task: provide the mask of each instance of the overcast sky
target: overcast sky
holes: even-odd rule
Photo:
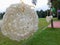
[[[7,9],[11,4],[15,4],[20,3],[20,0],[0,0],[0,12],[6,11],[6,7]],[[35,10],[42,10],[40,9],[45,10],[49,9],[48,4],[47,6],[48,0],[37,0],[37,4],[35,8]],[[24,0],[25,3],[31,5],[33,3],[31,1],[33,0]]]

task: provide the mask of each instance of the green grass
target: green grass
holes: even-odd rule
[[[45,18],[41,18],[40,17],[38,26],[40,30],[48,25],[50,23],[47,23]]]
[[[41,18],[40,20],[39,18],[39,24],[38,25],[39,29],[38,30],[33,36],[26,40],[18,42],[16,41],[11,40],[8,38],[2,35],[2,33],[0,33],[0,45],[60,45],[60,29],[54,28],[46,28],[45,30],[41,30],[49,24],[49,23],[46,22],[45,18]],[[55,17],[54,21],[57,20]]]

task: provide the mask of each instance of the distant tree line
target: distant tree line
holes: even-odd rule
[[[39,10],[41,11],[36,11],[38,15],[39,18],[45,18],[47,15],[50,16],[50,10],[45,10],[47,11]],[[53,13],[53,17],[56,17],[58,15],[54,14]]]
[[[38,15],[39,18],[45,18],[47,15],[47,9],[46,11],[40,10],[41,11],[36,11]],[[49,9],[48,11],[48,17],[49,15]]]
[[[2,19],[4,14],[6,13],[4,12],[0,12],[0,19]]]

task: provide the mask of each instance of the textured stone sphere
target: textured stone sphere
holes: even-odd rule
[[[29,5],[25,4],[15,4],[11,5],[11,6],[7,8],[6,12],[3,18],[3,23],[1,27],[1,30],[2,34],[10,38],[10,39],[18,41],[26,39],[32,35],[33,35],[33,33],[37,31],[38,27],[38,17],[35,11],[32,9],[31,8]]]

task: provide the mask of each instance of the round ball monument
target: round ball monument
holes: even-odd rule
[[[38,27],[38,17],[36,13],[33,9],[30,8],[32,7],[28,5],[23,3],[24,4],[21,3],[19,4],[14,4],[7,8],[5,15],[3,17],[3,23],[1,27],[1,31],[3,35],[9,37],[10,39],[18,41],[26,39],[32,35],[33,35],[33,33],[37,31]]]

